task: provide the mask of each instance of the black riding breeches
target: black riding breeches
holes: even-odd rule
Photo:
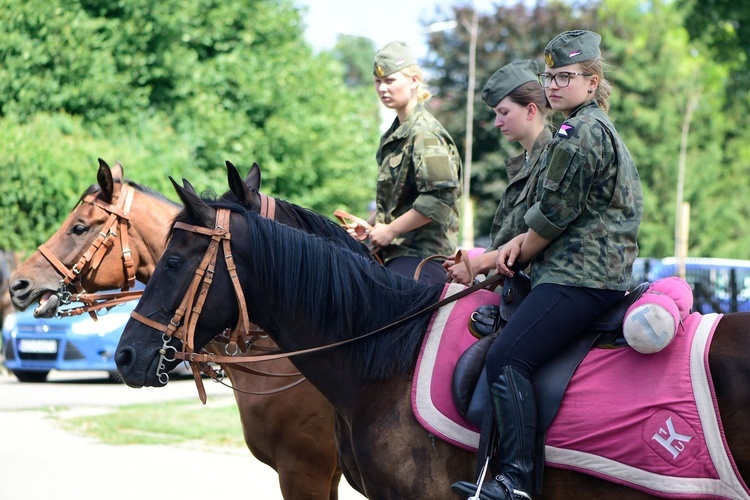
[[[490,386],[500,374],[503,367],[511,366],[529,379],[535,368],[563,348],[584,331],[586,327],[598,316],[623,297],[626,292],[551,284],[541,284],[534,287],[518,308],[489,350],[486,357],[487,375]]]

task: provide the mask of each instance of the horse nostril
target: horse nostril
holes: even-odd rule
[[[133,363],[135,357],[132,348],[124,348],[120,349],[118,348],[116,352],[114,357],[115,361],[117,367],[121,372]]]
[[[24,293],[28,293],[33,283],[29,280],[23,279],[17,279],[12,282],[9,287],[11,294],[16,296],[20,295]]]

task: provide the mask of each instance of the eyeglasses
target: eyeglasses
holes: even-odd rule
[[[564,88],[569,86],[571,77],[579,75],[587,76],[593,76],[593,73],[581,72],[561,72],[556,74],[544,73],[537,74],[539,83],[544,88],[549,88],[554,80],[559,88]]]

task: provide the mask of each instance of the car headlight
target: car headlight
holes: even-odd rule
[[[3,332],[7,335],[12,335],[15,333],[17,325],[17,315],[14,313],[10,313],[2,319],[2,328]]]
[[[75,322],[71,326],[72,333],[80,335],[92,335],[97,334],[102,336],[115,330],[124,327],[130,317],[128,313],[118,312],[111,312],[103,316],[99,316],[97,321],[93,321],[90,317],[84,321]]]

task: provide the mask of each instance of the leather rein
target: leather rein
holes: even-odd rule
[[[179,222],[175,223],[174,228],[210,237],[211,240],[202,260],[196,269],[191,283],[173,317],[168,324],[163,324],[146,317],[135,311],[131,311],[131,317],[149,327],[162,332],[162,346],[159,351],[160,357],[157,369],[157,375],[162,382],[162,376],[169,376],[162,372],[165,368],[164,362],[179,359],[190,363],[201,400],[205,405],[206,396],[197,365],[203,363],[249,363],[275,360],[296,355],[312,353],[336,347],[366,338],[452,302],[479,289],[488,287],[504,278],[498,274],[407,316],[363,335],[326,345],[295,351],[241,356],[231,355],[223,356],[210,353],[197,353],[194,349],[194,335],[198,319],[202,311],[208,291],[213,281],[216,261],[220,244],[223,249],[228,272],[232,282],[240,312],[237,324],[232,330],[227,348],[237,349],[237,339],[247,332],[250,324],[244,295],[231,250],[231,233],[229,229],[231,212],[227,209],[217,209],[214,229]],[[182,352],[167,343],[173,335],[182,340]]]

